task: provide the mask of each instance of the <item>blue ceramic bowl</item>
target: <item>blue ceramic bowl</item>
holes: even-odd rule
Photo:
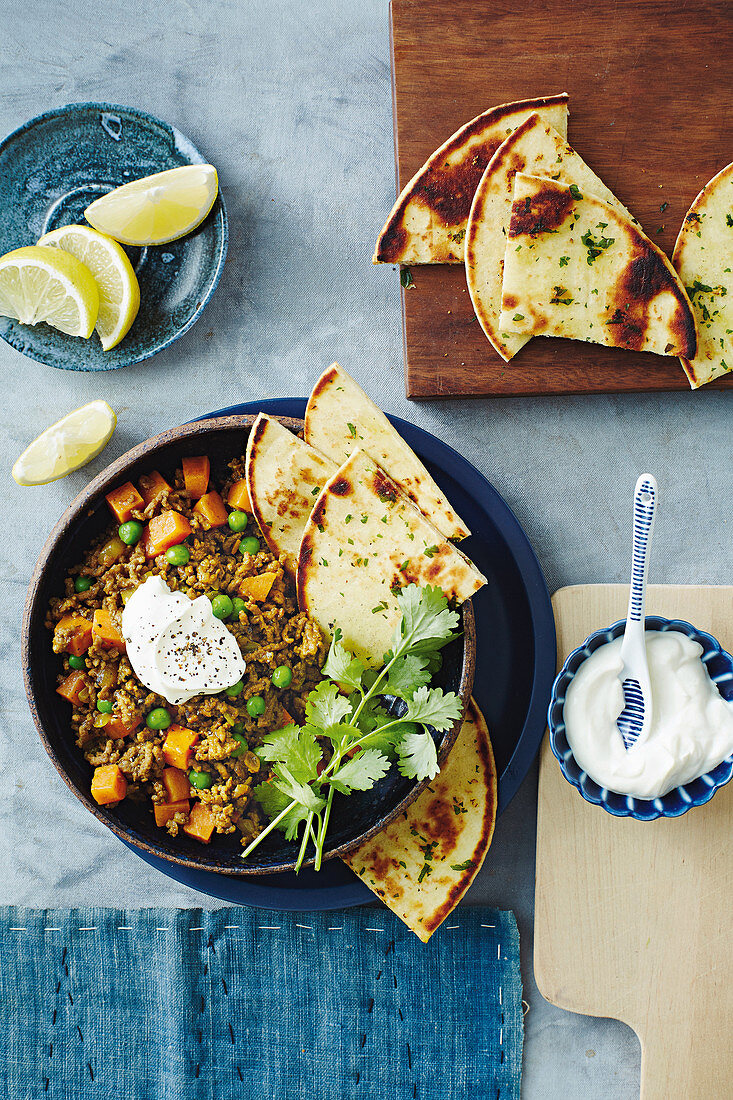
[[[190,141],[174,128],[137,109],[101,103],[79,103],[52,110],[31,120],[0,142],[0,254],[35,242],[43,234],[64,224],[85,224],[84,209],[95,199],[121,185],[144,176],[175,167],[207,162]],[[218,284],[226,256],[228,233],[225,208],[220,194],[208,216],[192,234],[166,245],[126,249],[140,282],[141,306],[129,332],[117,347],[105,353],[95,333],[89,340],[68,336],[44,324],[25,326],[0,316],[0,336],[18,351],[48,365],[64,369],[92,371],[116,369],[146,359],[173,343],[195,323]]]
[[[598,805],[615,816],[629,816],[644,822],[660,817],[678,817],[694,806],[701,806],[710,800],[717,789],[728,783],[733,775],[733,754],[710,772],[653,800],[648,800],[617,794],[599,786],[576,762],[566,736],[563,708],[569,685],[584,661],[599,647],[623,635],[626,621],[622,620],[592,634],[570,654],[555,681],[548,713],[550,745],[566,780],[574,786],[588,802]],[[733,659],[711,635],[682,620],[671,620],[658,616],[646,616],[646,630],[661,631],[672,630],[686,635],[701,645],[703,650],[701,658],[724,699],[733,701]]]

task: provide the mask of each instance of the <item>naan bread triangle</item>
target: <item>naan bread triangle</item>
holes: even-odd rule
[[[445,495],[424,466],[387,417],[337,362],[325,370],[314,386],[305,414],[305,440],[339,465],[358,448],[366,450],[394,480],[433,524],[448,538],[461,539],[470,534],[469,529],[456,513]]]
[[[364,451],[356,450],[325,485],[306,524],[301,544],[297,575],[297,591],[300,610],[307,611],[329,637],[340,627],[345,647],[369,664],[380,666],[402,616],[394,592],[411,583],[437,586],[454,603],[461,604],[486,583],[486,578],[458,548],[452,545],[401,490],[398,484]]]
[[[489,160],[508,135],[534,111],[564,135],[567,131],[568,95],[563,94],[503,104],[481,114],[462,127],[437,149],[401,192],[377,241],[373,262],[410,264],[461,263],[464,257],[464,241],[468,216],[474,193]]]
[[[698,346],[694,358],[682,357],[681,361],[693,390],[733,370],[733,162],[719,172],[698,195],[686,216],[674,249],[673,261],[691,301],[697,324]]]
[[[647,351],[663,355],[693,357],[696,345],[695,319],[685,290],[667,257],[628,216],[574,184],[518,173],[515,177],[513,206],[505,253],[500,333],[566,337],[638,351]]]
[[[468,287],[476,315],[486,335],[501,357],[508,362],[531,337],[500,331],[499,318],[501,311],[504,257],[513,201],[514,179],[516,172],[558,179],[565,184],[576,183],[582,192],[589,192],[608,203],[634,222],[627,210],[556,129],[535,111],[503,142],[490,161],[476,191],[469,218],[466,239],[466,273]]]
[[[372,891],[425,943],[457,905],[478,873],[492,840],[497,810],[497,776],[489,734],[483,715],[472,698],[457,739],[439,773],[397,820],[363,843],[345,858],[345,862]]]
[[[284,564],[290,575],[295,576],[302,533],[320,490],[337,468],[336,464],[311,447],[273,418],[261,412],[250,430],[246,454],[246,474],[249,496],[255,518],[272,553],[279,557],[284,555]]]

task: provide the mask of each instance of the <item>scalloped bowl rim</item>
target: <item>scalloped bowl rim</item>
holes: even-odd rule
[[[679,817],[693,807],[706,804],[720,787],[725,786],[733,777],[733,752],[710,771],[654,799],[643,799],[628,795],[621,795],[601,787],[577,764],[566,738],[563,711],[568,686],[587,657],[602,645],[622,635],[627,621],[622,619],[592,633],[569,654],[554,682],[547,714],[550,749],[560,765],[563,776],[589,803],[600,806],[612,816],[630,817],[640,821],[654,820],[660,817]],[[711,658],[722,659],[733,675],[733,656],[725,650],[714,636],[682,619],[671,619],[658,615],[648,615],[645,619],[646,629],[663,632],[671,630],[684,634],[703,645],[702,661],[706,666]],[[568,769],[569,761],[580,771],[578,776],[571,774]],[[564,748],[557,743],[560,736],[568,747]],[[688,789],[702,783],[703,787],[692,792]]]

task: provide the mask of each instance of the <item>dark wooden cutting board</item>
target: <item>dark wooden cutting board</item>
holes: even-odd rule
[[[513,0],[391,0],[395,146],[400,189],[444,140],[478,113],[503,102],[566,91],[570,94],[569,142],[639,220],[649,236],[670,255],[683,218],[700,189],[733,158],[730,62],[733,51],[733,5],[727,0],[583,0]],[[563,394],[690,389],[678,359],[557,339],[535,338],[507,365],[488,342],[474,316],[462,265],[413,267],[414,286],[403,291],[406,393],[416,399],[455,396]],[[731,376],[705,389],[731,387]],[[704,401],[703,392],[690,395],[690,401]]]

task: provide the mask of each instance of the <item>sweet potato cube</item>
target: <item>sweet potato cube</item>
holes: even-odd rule
[[[185,487],[191,498],[197,500],[204,496],[207,492],[210,476],[210,462],[208,457],[204,456],[182,458],[182,465]]]
[[[169,802],[175,802],[190,798],[191,792],[191,786],[185,772],[177,767],[168,767],[163,770],[162,776],[162,780],[167,792]]]
[[[188,798],[176,801],[154,804],[154,814],[156,825],[162,827],[178,813],[189,813],[190,804]]]
[[[252,507],[246,479],[240,479],[233,483],[228,493],[227,502],[232,508],[252,514]]]
[[[260,602],[266,599],[276,578],[276,573],[266,572],[255,576],[247,577],[242,580],[239,585],[239,589],[240,595],[244,598],[248,598]]]
[[[109,506],[119,523],[125,522],[131,518],[133,511],[141,509],[144,505],[143,498],[132,483],[128,481],[105,496]]]
[[[81,700],[80,696],[82,691],[86,686],[86,677],[82,671],[72,671],[59,685],[56,690],[58,694],[67,700],[74,706],[78,705]]]
[[[170,547],[182,543],[191,533],[191,527],[187,519],[179,513],[172,510],[167,510],[152,518],[145,529],[143,535],[143,547],[147,558],[152,558],[164,552]]]
[[[156,469],[145,475],[141,475],[139,482],[139,490],[145,507],[162,495],[165,491],[170,489],[170,485]]]
[[[219,493],[214,490],[202,496],[198,501],[193,510],[204,518],[208,528],[214,528],[225,525],[228,520],[228,513],[225,505]]]
[[[213,815],[209,807],[198,800],[193,805],[190,812],[189,821],[183,826],[183,830],[186,834],[203,843],[209,843],[215,826]]]
[[[112,739],[121,739],[134,733],[141,724],[141,719],[135,718],[126,721],[120,717],[110,715],[108,720],[103,727],[104,735]]]
[[[169,727],[163,748],[163,752],[166,764],[170,767],[185,771],[189,768],[193,754],[193,746],[200,736],[197,732],[174,724]]]
[[[92,634],[93,626],[90,620],[79,614],[70,613],[63,616],[56,625],[54,632],[54,638],[65,636],[65,650],[75,656],[82,656],[92,643]]]
[[[110,805],[115,804],[125,798],[127,791],[127,782],[121,770],[117,764],[109,764],[96,767],[93,776],[91,786],[91,793],[96,802],[100,805]]]
[[[106,648],[114,648],[125,653],[126,647],[124,639],[114,624],[109,611],[100,608],[94,611],[92,630],[94,640]]]

